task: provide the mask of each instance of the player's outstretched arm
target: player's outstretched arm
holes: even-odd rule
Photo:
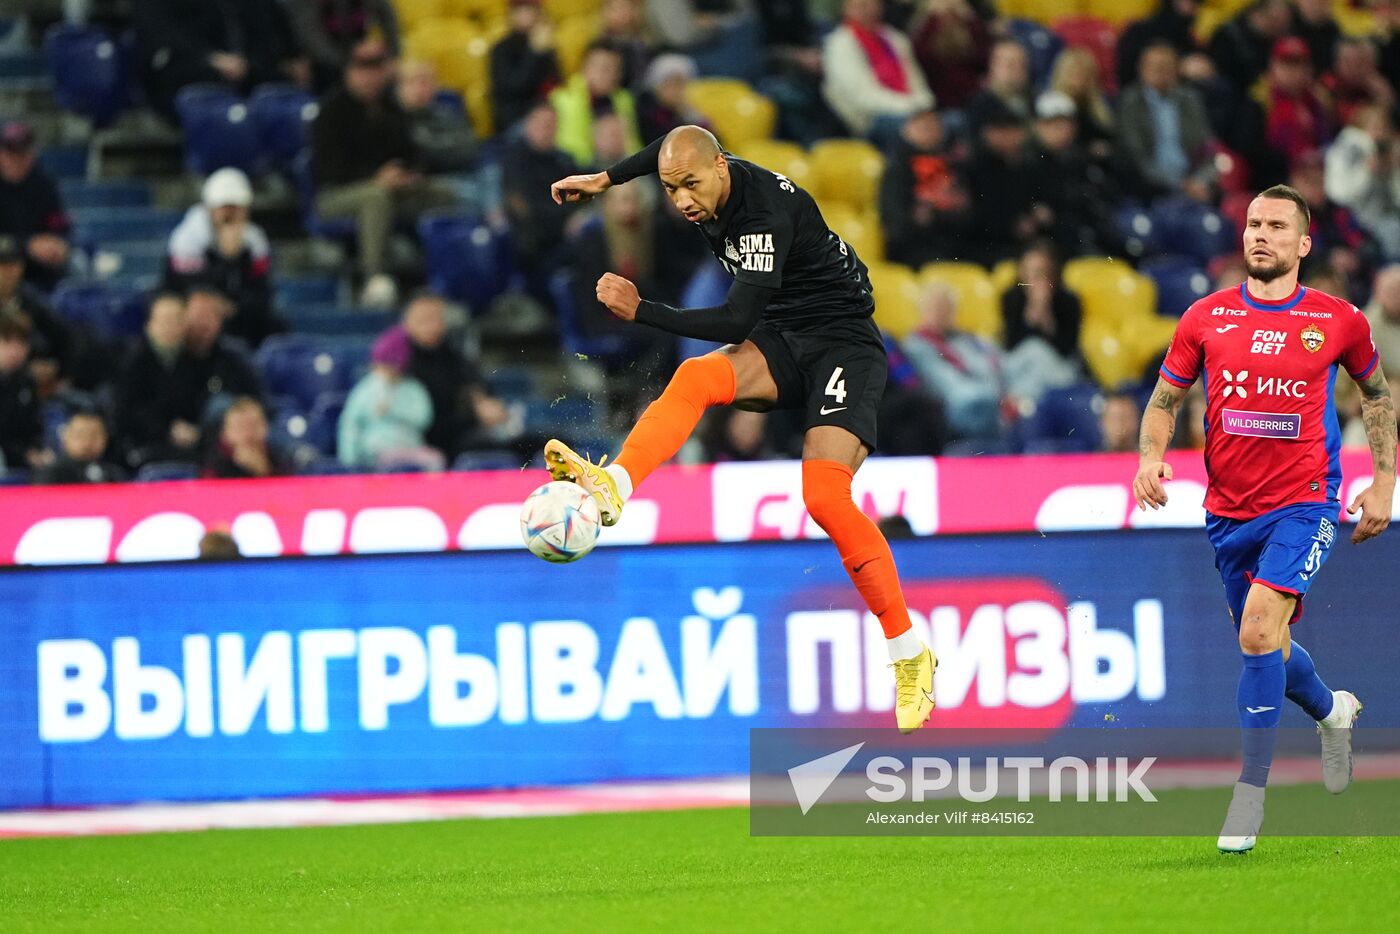
[[[604,172],[572,175],[551,184],[551,195],[556,204],[562,205],[566,202],[586,202],[609,188],[646,175],[657,174],[660,150],[665,137],[660,137],[643,149],[623,159]]]
[[[635,284],[622,277],[607,272],[598,282],[596,292],[598,300],[620,319],[646,324],[679,336],[726,343],[741,343],[757,323],[775,290],[737,281],[732,285],[723,305],[711,307],[680,309],[662,303],[641,300]]]
[[[1349,514],[1362,513],[1352,537],[1353,543],[1359,543],[1379,535],[1390,523],[1396,480],[1397,425],[1394,404],[1385,375],[1378,363],[1369,376],[1359,383],[1362,395],[1362,417],[1373,459],[1373,483],[1358,495],[1348,509]]]
[[[1172,469],[1163,459],[1174,433],[1177,414],[1187,390],[1160,377],[1142,419],[1139,442],[1140,464],[1134,483],[1134,496],[1140,511],[1150,506],[1155,509],[1165,506],[1168,499],[1163,482],[1172,479]]]

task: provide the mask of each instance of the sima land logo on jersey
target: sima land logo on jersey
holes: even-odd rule
[[[763,272],[772,272],[775,267],[773,237],[771,233],[741,234],[737,249],[730,239],[726,238],[725,245],[725,255],[728,260],[744,271]]]

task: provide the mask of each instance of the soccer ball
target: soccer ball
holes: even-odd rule
[[[596,544],[601,526],[597,504],[592,496],[575,483],[564,481],[552,481],[536,489],[524,502],[520,519],[522,537],[529,550],[538,557],[553,563],[568,563],[587,555]]]

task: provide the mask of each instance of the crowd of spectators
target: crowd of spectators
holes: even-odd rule
[[[442,95],[437,65],[418,56],[390,0],[141,0],[128,20],[135,67],[148,106],[175,124],[181,89],[214,82],[246,96],[261,84],[298,85],[319,100],[308,143],[315,215],[354,230],[354,270],[346,277],[361,306],[402,309],[402,321],[377,339],[337,421],[336,456],[350,470],[440,469],[460,453],[521,437],[507,404],[491,395],[442,297],[415,293],[395,257],[395,239],[428,210],[467,209],[507,234],[517,287],[554,322],[568,313],[572,328],[615,349],[598,361],[612,382],[642,391],[685,352],[668,336],[619,324],[592,299],[592,282],[605,270],[637,280],[645,296],[676,303],[711,271],[702,243],[649,187],[625,185],[594,206],[554,206],[548,183],[578,170],[597,170],[682,123],[707,122],[687,91],[699,76],[740,78],[778,103],[777,134],[802,144],[830,135],[868,139],[885,159],[875,204],[885,255],[865,258],[917,268],[936,262],[1016,263],[1016,274],[997,296],[999,339],[958,329],[959,292],[934,281],[920,297],[917,326],[891,345],[893,367],[887,411],[895,453],[939,453],[952,444],[1013,445],[1017,422],[1045,396],[1097,378],[1081,350],[1084,309],[1060,271],[1075,256],[1134,256],[1118,218],[1123,208],[1181,198],[1229,214],[1231,192],[1290,182],[1312,205],[1314,248],[1303,277],[1366,308],[1386,367],[1400,374],[1400,143],[1395,130],[1400,58],[1400,1],[1362,0],[1376,28],[1367,36],[1342,31],[1329,0],[1253,0],[1204,36],[1196,29],[1207,0],[1164,0],[1152,15],[1117,29],[1113,55],[1075,43],[1039,41],[986,0],[603,0],[594,39],[574,46],[540,0],[510,0],[485,58],[487,122]],[[254,185],[236,168],[214,172],[169,238],[164,274],[140,337],[117,349],[50,308],[49,293],[84,264],[56,185],[35,162],[36,135],[21,121],[0,126],[0,458],[44,483],[102,481],[128,476],[153,463],[186,462],[210,476],[270,476],[305,466],[269,436],[270,400],[250,353],[289,326],[274,307],[275,247],[253,217]],[[799,426],[787,419],[717,412],[699,435],[703,457],[741,459],[795,452]],[[1104,450],[1130,450],[1141,386],[1104,386],[1094,412]],[[63,424],[44,424],[43,403],[73,399]],[[1222,255],[1209,271],[1227,282],[1239,266]]]

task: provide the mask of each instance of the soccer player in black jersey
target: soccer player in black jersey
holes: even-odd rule
[[[912,630],[891,550],[878,528],[852,501],[852,477],[876,443],[876,414],[888,372],[882,337],[871,319],[874,307],[867,269],[851,248],[829,229],[811,196],[788,179],[723,151],[711,133],[697,126],[682,126],[604,172],[566,177],[551,186],[555,202],[586,200],[633,179],[656,174],[672,203],[697,227],[734,281],[723,306],[683,310],[641,299],[633,282],[609,272],[597,282],[596,298],[616,316],[687,337],[726,342],[721,350],[682,362],[663,394],[646,409],[612,465],[594,464],[555,439],[545,446],[546,462],[554,479],[577,482],[597,499],[603,524],[614,525],[633,489],[681,448],[709,406],[727,404],[751,411],[798,407],[807,411],[802,473],[804,502],[812,518],[832,538],[859,593],[884,630],[897,681],[897,723],[906,733],[921,726],[932,712],[935,657]]]

